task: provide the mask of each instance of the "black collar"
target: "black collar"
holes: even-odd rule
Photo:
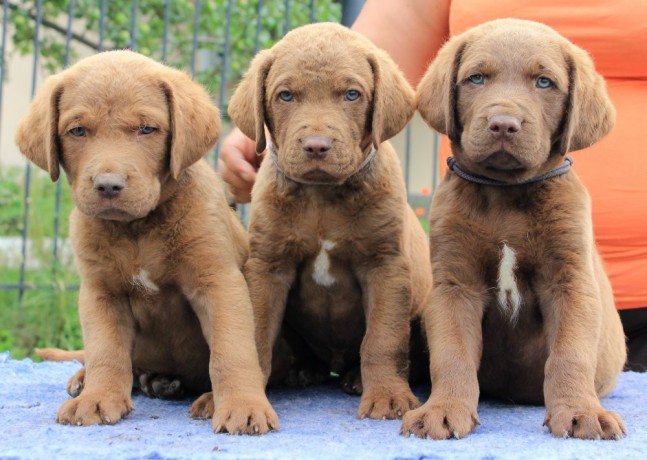
[[[573,163],[573,159],[570,157],[565,157],[564,163],[557,168],[539,176],[528,179],[521,182],[511,183],[495,180],[472,174],[459,167],[455,158],[449,157],[447,161],[448,166],[455,174],[464,179],[471,182],[483,185],[500,186],[511,186],[524,185],[538,182],[558,176],[567,173],[570,169]]]

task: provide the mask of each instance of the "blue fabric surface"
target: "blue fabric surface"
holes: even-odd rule
[[[621,441],[588,441],[553,438],[542,425],[544,414],[543,407],[516,406],[484,401],[478,406],[481,424],[474,433],[461,440],[431,441],[399,437],[400,421],[358,420],[355,415],[360,398],[346,395],[335,385],[307,389],[271,391],[268,396],[280,418],[281,431],[263,436],[235,436],[212,433],[210,420],[192,420],[188,414],[190,401],[171,402],[151,399],[138,395],[134,397],[135,411],[113,426],[74,427],[55,424],[54,418],[60,404],[67,396],[64,388],[68,378],[81,366],[77,363],[34,363],[30,360],[13,360],[5,353],[0,355],[0,458],[99,458],[122,459],[138,458],[155,459],[177,458],[310,459],[347,458],[396,459],[479,458],[483,459],[558,458],[647,458],[647,374],[623,373],[614,392],[603,400],[603,406],[621,413],[629,434]],[[422,402],[427,398],[426,389],[415,391]]]

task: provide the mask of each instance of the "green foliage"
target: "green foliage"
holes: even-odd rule
[[[37,288],[25,291],[21,301],[17,290],[0,290],[0,351],[11,350],[12,357],[19,358],[32,355],[34,347],[58,347],[72,349],[81,347],[82,343],[77,311],[78,291],[66,289],[79,283],[77,272],[71,263],[59,263],[54,259],[51,243],[54,233],[54,222],[56,214],[56,186],[45,172],[33,169],[30,184],[29,237],[30,244],[27,258],[32,262],[25,273],[25,284]],[[19,244],[23,229],[24,171],[21,167],[2,170],[0,174],[0,234],[3,238],[14,237],[14,243]],[[0,282],[4,284],[18,284],[20,280],[19,261],[10,259],[6,251],[0,251]],[[59,210],[60,228],[59,238],[67,238],[68,216],[73,206],[69,190],[63,177]]]
[[[22,224],[22,212],[21,187],[19,183],[12,178],[6,177],[0,177],[0,235],[19,235]]]
[[[38,290],[26,291],[20,304],[18,300],[19,291],[0,291],[0,352],[10,349],[12,358],[19,359],[26,357],[36,358],[32,351],[36,347],[54,347],[66,349],[79,349],[83,348],[79,321],[77,311],[78,292],[47,288]],[[9,275],[6,268],[0,268],[0,277],[11,276],[17,276],[17,272]]]
[[[47,174],[32,167],[29,198],[29,237],[38,239],[43,237],[50,238],[54,236],[54,224],[58,215],[60,224],[59,237],[64,238],[68,237],[67,218],[73,207],[70,190],[63,175],[57,184],[52,183]],[[20,168],[11,168],[3,171],[0,175],[0,236],[21,236],[23,229],[24,183],[24,170]],[[60,187],[60,197],[57,210],[56,196],[58,187]]]
[[[193,39],[195,27],[196,7],[200,2],[195,77],[213,91],[220,89],[223,66],[227,66],[225,82],[236,82],[245,70],[255,51],[257,32],[257,8],[259,0],[206,0],[199,2],[192,0],[172,0],[168,20],[168,32],[166,64],[189,71],[193,57]],[[74,34],[70,64],[79,56],[74,50],[81,42],[95,49],[118,49],[131,47],[132,37],[132,20],[135,15],[134,50],[162,61],[166,2],[162,0],[140,0],[135,11],[135,2],[128,0],[111,0],[106,2],[104,43],[99,44],[100,14],[100,0],[75,0],[73,7],[73,28]],[[258,44],[260,49],[271,47],[289,29],[311,22],[311,0],[266,0],[261,2]],[[68,20],[69,0],[48,0],[43,2],[43,24],[40,35],[41,64],[51,73],[63,69],[65,54],[65,30]],[[11,2],[10,20],[14,27],[13,42],[17,51],[24,56],[33,52],[35,31],[36,1]],[[340,21],[341,5],[331,0],[319,0],[315,3],[314,16],[316,21]],[[232,3],[229,45],[225,51],[228,1]]]

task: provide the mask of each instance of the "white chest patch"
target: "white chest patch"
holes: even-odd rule
[[[314,269],[312,275],[313,280],[319,285],[328,287],[334,284],[336,280],[330,273],[330,258],[327,252],[335,247],[335,243],[327,240],[321,240],[321,249],[314,262]]]
[[[138,274],[133,277],[133,284],[147,291],[155,293],[159,291],[158,287],[150,278],[148,272],[144,270],[140,270]]]
[[[516,253],[504,243],[502,248],[498,276],[498,301],[500,308],[509,316],[511,324],[515,324],[518,318],[521,305],[521,296],[517,284],[515,274],[515,269],[517,268]]]

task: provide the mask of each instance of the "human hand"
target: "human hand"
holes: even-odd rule
[[[256,146],[254,141],[243,134],[238,128],[234,128],[222,141],[220,156],[218,162],[218,169],[223,179],[228,186],[229,191],[235,202],[240,203],[248,203],[251,199],[251,190],[256,178],[257,171],[265,154],[265,150],[260,156],[255,151]]]

